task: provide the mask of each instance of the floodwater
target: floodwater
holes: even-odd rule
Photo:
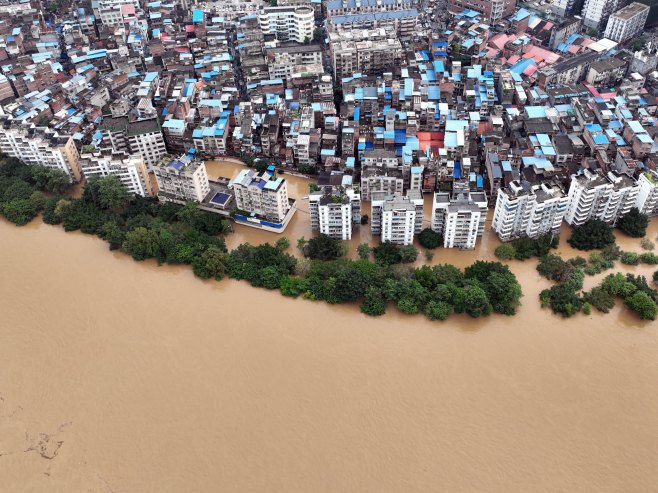
[[[184,267],[158,267],[152,262],[137,263],[123,254],[110,252],[101,240],[35,222],[20,229],[0,219],[0,489],[4,492],[495,492],[651,492],[658,482],[658,322],[642,322],[619,304],[610,314],[579,315],[565,321],[538,307],[538,292],[550,284],[535,273],[536,261],[511,263],[524,288],[523,306],[516,317],[494,316],[476,320],[457,315],[442,324],[391,310],[381,318],[367,318],[354,307],[291,299],[232,280],[201,282]],[[467,265],[477,258],[488,258],[496,240],[489,234],[475,252],[437,251],[435,261]],[[238,226],[230,242],[266,240],[259,231]],[[299,213],[286,237],[310,236]],[[620,239],[623,248],[639,251],[639,240]],[[626,267],[626,271],[650,274],[652,267]],[[658,236],[658,220],[652,222],[650,237]],[[566,257],[575,254],[570,249],[560,247]]]

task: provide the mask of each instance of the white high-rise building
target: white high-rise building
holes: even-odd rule
[[[422,193],[418,190],[408,190],[404,197],[400,194],[388,195],[384,192],[374,192],[371,201],[371,228],[373,235],[379,235],[382,242],[389,242],[401,245],[408,245],[413,243],[414,235],[421,232],[423,221],[423,202]]]
[[[613,13],[609,18],[605,30],[605,37],[617,42],[621,43],[632,38],[642,32],[649,14],[650,7],[638,2],[634,2]]]
[[[581,14],[583,18],[584,27],[596,29],[602,29],[606,20],[617,8],[621,4],[621,0],[585,0]]]
[[[523,237],[535,238],[550,233],[558,233],[568,205],[568,198],[558,184],[546,183],[531,185],[527,182],[521,183],[513,180],[506,188],[499,188],[493,217],[492,228],[502,241],[509,241],[516,238]]]
[[[446,192],[438,192],[434,194],[432,209],[431,228],[434,231],[443,235],[445,248],[452,248],[471,249],[475,247],[478,237],[483,235],[487,214],[487,201],[485,192],[471,192],[460,184],[456,184],[452,196]]]
[[[78,182],[81,177],[79,162],[79,154],[71,136],[63,136],[52,130],[45,127],[37,127],[11,120],[4,117],[0,122],[3,126],[0,136],[0,152],[8,156],[17,158],[27,165],[39,165],[60,170],[66,173],[71,181]]]
[[[637,207],[640,212],[648,216],[654,216],[658,215],[658,172],[654,170],[649,170],[644,172],[639,176],[638,181],[639,190],[637,196],[635,207]]]
[[[592,219],[598,219],[610,224],[614,225],[619,218],[629,212],[635,205],[640,187],[631,177],[611,171],[606,175],[601,172],[595,172],[585,169],[579,174],[571,175],[571,182],[568,195],[569,205],[564,220],[572,226],[579,226]]]
[[[300,43],[311,41],[313,38],[314,22],[314,12],[313,8],[305,6],[283,6],[279,7],[266,7],[261,9],[259,13],[259,23],[263,34],[274,34],[279,41],[294,41]]]
[[[312,229],[330,237],[341,240],[350,240],[352,236],[353,225],[359,225],[361,217],[360,196],[352,187],[345,189],[340,188],[335,190],[330,185],[321,190],[309,194],[309,210]]]
[[[237,208],[247,212],[255,214],[271,221],[282,222],[290,208],[287,189],[287,182],[282,178],[275,178],[274,173],[274,167],[270,166],[264,173],[258,174],[255,170],[249,169],[242,170],[230,184],[235,194]]]
[[[153,191],[146,167],[142,158],[140,155],[131,156],[124,153],[120,153],[108,155],[99,152],[89,153],[83,153],[80,158],[80,164],[82,172],[86,178],[97,176],[116,176],[128,192],[132,194],[144,196],[153,196]]]
[[[172,158],[168,156],[163,157],[159,163],[153,169],[158,185],[158,197],[166,201],[172,201],[176,202],[187,201],[191,201],[202,202],[206,196],[210,193],[210,188],[204,161],[194,160],[187,154],[177,158]]]

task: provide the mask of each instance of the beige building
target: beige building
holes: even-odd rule
[[[23,124],[4,117],[0,120],[4,126],[0,135],[0,152],[8,156],[16,157],[28,165],[38,165],[61,170],[67,174],[72,182],[78,182],[82,178],[79,163],[79,154],[71,136],[63,136],[52,130],[45,127],[36,127],[32,125]]]
[[[243,169],[230,184],[235,195],[237,208],[248,213],[253,213],[270,221],[282,222],[291,207],[289,201],[286,181],[282,178],[275,177],[273,166],[261,174],[251,169]]]
[[[118,153],[109,155],[98,152],[84,153],[80,155],[80,165],[83,175],[87,178],[94,176],[115,176],[119,179],[126,190],[132,194],[144,196],[151,196],[154,194],[145,164],[141,156],[137,155],[131,156],[125,153]]]
[[[210,188],[204,161],[193,160],[189,155],[184,155],[175,159],[170,156],[165,156],[161,160],[153,169],[158,185],[158,197],[166,201],[191,201],[202,202],[205,197],[210,193]]]

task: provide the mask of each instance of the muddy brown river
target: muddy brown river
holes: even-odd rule
[[[201,282],[185,267],[158,267],[152,262],[137,263],[121,253],[109,252],[102,240],[35,222],[20,229],[0,219],[0,491],[7,492],[658,492],[658,322],[642,322],[620,304],[609,314],[578,315],[566,321],[539,308],[537,293],[549,284],[535,272],[536,261],[510,263],[524,290],[523,306],[516,317],[493,316],[479,320],[457,315],[442,323],[390,311],[381,318],[367,318],[354,307],[291,299],[235,281]],[[434,261],[466,266],[478,258],[490,258],[497,241],[489,232],[474,252],[437,250]],[[271,240],[273,235],[238,226],[228,245]],[[293,245],[299,236],[311,236],[301,207],[286,233]],[[305,195],[306,180],[290,179],[290,194],[299,198]],[[237,166],[213,163],[208,174],[230,176]],[[638,239],[619,238],[622,248],[640,251]],[[650,275],[652,268],[618,266],[616,270]],[[651,222],[650,237],[658,236],[658,220]],[[369,241],[366,229],[351,242]],[[563,244],[559,251],[567,257],[576,254]]]

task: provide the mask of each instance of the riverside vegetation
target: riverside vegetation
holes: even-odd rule
[[[359,302],[362,313],[374,316],[383,314],[390,301],[402,312],[410,314],[422,312],[432,320],[444,320],[452,313],[464,313],[476,317],[497,313],[513,316],[519,306],[522,292],[515,275],[502,263],[479,261],[463,270],[449,264],[414,268],[403,264],[417,260],[418,252],[414,246],[401,247],[385,242],[370,250],[361,247],[359,260],[345,259],[344,244],[322,235],[306,241],[303,237],[296,243],[304,255],[300,260],[284,251],[290,246],[287,239],[279,238],[275,245],[266,244],[255,246],[243,244],[228,252],[223,236],[231,231],[230,224],[218,215],[201,211],[192,202],[182,206],[169,203],[160,204],[157,199],[129,196],[115,177],[93,178],[88,181],[79,199],[64,195],[69,188],[67,176],[59,171],[37,166],[27,166],[12,158],[2,158],[0,162],[0,210],[7,219],[18,225],[26,224],[41,211],[46,224],[61,224],[66,231],[77,230],[103,238],[112,250],[120,249],[137,260],[154,259],[159,263],[190,265],[199,278],[220,280],[225,276],[248,281],[253,286],[280,290],[282,295],[336,303]],[[438,238],[425,232],[424,241],[429,248],[439,244]]]

